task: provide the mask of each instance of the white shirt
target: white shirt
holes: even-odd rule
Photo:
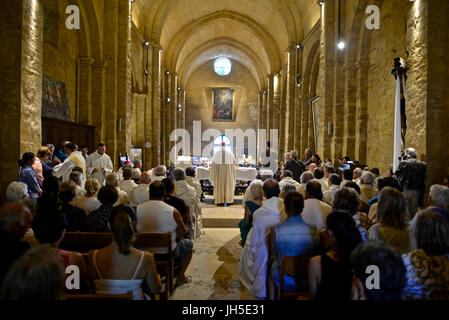
[[[301,185],[296,181],[292,178],[290,177],[286,177],[280,181],[279,186],[282,193],[282,191],[285,185],[289,184],[294,185],[297,191],[300,192],[301,188]]]
[[[127,193],[129,199],[129,196],[132,190],[134,190],[138,185],[132,180],[123,180],[121,181],[120,181],[118,186],[119,186],[120,189]]]
[[[326,218],[332,211],[332,207],[325,203],[317,199],[307,199],[304,203],[304,207],[303,211],[301,215],[304,221],[310,225],[314,225],[317,229],[319,231],[325,227]]]
[[[174,208],[162,201],[155,200],[151,200],[139,205],[137,208],[137,223],[136,228],[137,232],[166,233],[171,232],[172,240],[172,251],[176,249],[177,243],[176,244],[177,230],[177,224],[174,218]],[[166,249],[160,248],[155,250],[156,253],[166,253]]]
[[[100,208],[101,204],[99,200],[95,197],[89,198],[85,197],[81,197],[81,198],[76,199],[73,205],[84,210],[88,216],[91,212]]]
[[[325,200],[328,204],[332,206],[333,204],[334,198],[336,193],[340,190],[340,186],[338,185],[331,185],[331,186],[328,190],[323,193],[323,200]]]
[[[113,165],[110,157],[106,154],[101,155],[96,151],[88,156],[86,163],[87,169],[87,173],[88,178],[96,178],[102,187],[105,184],[106,176],[113,172]],[[100,170],[95,173],[92,172],[96,168]],[[103,174],[102,169],[106,169]]]
[[[75,199],[82,198],[86,194],[86,190],[84,189],[80,186],[76,185],[75,188],[76,186],[76,194]]]
[[[147,184],[140,184],[133,190],[132,190],[128,196],[130,202],[132,206],[137,206],[145,202],[149,201],[149,185]]]
[[[118,187],[116,187],[118,194],[118,199],[114,206],[118,206],[124,204],[128,204],[129,202],[129,200],[126,192],[122,190]]]
[[[70,174],[75,167],[80,166],[84,170],[86,170],[86,162],[81,152],[77,151],[73,151],[70,155],[64,162],[54,167],[54,175],[59,178],[62,177],[62,181],[65,182],[70,180]],[[79,162],[79,165],[72,160],[71,157],[76,157],[75,161]]]

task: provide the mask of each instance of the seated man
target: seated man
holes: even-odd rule
[[[297,191],[299,192],[301,187],[299,183],[295,180],[293,179],[293,175],[291,171],[289,170],[283,170],[281,174],[281,180],[279,184],[281,190],[283,190],[285,184],[290,184],[294,185]]]
[[[305,222],[316,227],[318,231],[324,228],[326,219],[328,215],[332,212],[332,207],[327,204],[323,201],[323,194],[321,190],[321,183],[315,180],[307,182],[306,189],[306,193],[303,214],[302,212],[302,217]]]
[[[268,180],[263,184],[263,189],[266,199],[262,203],[262,207],[255,211],[253,215],[253,226],[247,236],[246,242],[242,252],[239,264],[239,276],[241,281],[250,292],[256,297],[261,298],[265,298],[267,292],[266,288],[268,256],[267,236],[271,227],[281,223],[281,218],[284,212],[284,207],[283,200],[279,198],[280,191],[278,182],[274,180]]]
[[[315,179],[321,183],[323,193],[329,189],[329,186],[324,179],[324,170],[321,168],[317,168],[313,171],[314,179]]]
[[[323,193],[323,200],[328,204],[333,207],[333,203],[335,195],[340,189],[341,180],[339,176],[336,174],[332,174],[329,176],[328,183],[329,189]]]
[[[360,181],[360,187],[361,191],[360,200],[368,204],[370,200],[377,196],[377,192],[374,188],[375,179],[375,175],[372,172],[368,171],[364,171],[361,176]]]
[[[75,191],[75,197],[73,201],[83,197],[86,193],[85,189],[84,188],[84,183],[83,178],[84,180],[82,173],[76,171],[72,171],[70,174],[70,180],[74,182],[76,190]]]
[[[152,170],[152,174],[151,179],[153,182],[158,181],[160,181],[166,178],[167,170],[166,166],[162,165],[159,165]]]
[[[175,185],[175,195],[179,198],[183,200],[185,204],[188,208],[190,216],[190,220],[192,224],[193,232],[193,239],[197,239],[203,232],[202,227],[202,223],[197,222],[199,218],[199,213],[195,209],[197,205],[198,200],[196,190],[187,183],[186,179],[186,175],[184,169],[180,168],[176,168],[174,171]]]
[[[18,182],[14,181],[9,184],[7,188],[6,194],[7,198],[7,202],[11,203],[16,202],[18,202],[27,198],[28,196],[28,188],[26,184],[22,182]]]
[[[140,160],[134,160],[133,163],[134,168],[133,171],[133,175],[132,179],[135,181],[139,182],[139,181],[141,177],[142,173],[141,168],[142,170],[142,161]]]
[[[140,179],[140,183],[136,188],[131,191],[128,198],[132,206],[136,206],[137,207],[138,205],[143,203],[149,201],[149,186],[151,182],[151,178],[149,173],[144,171],[141,175]]]
[[[1,253],[0,266],[0,284],[11,266],[11,265],[27,251],[31,246],[26,242],[20,241],[31,226],[32,215],[29,209],[21,203],[8,203],[0,210],[0,249]]]
[[[129,168],[124,168],[123,171],[123,178],[124,179],[119,182],[118,187],[126,193],[129,199],[132,190],[134,190],[137,186],[137,184],[132,180],[133,174],[133,169]]]
[[[185,275],[186,270],[192,258],[193,246],[193,240],[183,238],[187,234],[187,229],[184,223],[180,212],[163,201],[165,190],[164,186],[159,180],[151,184],[149,188],[149,193],[150,201],[143,203],[137,207],[137,223],[136,228],[137,232],[167,233],[170,232],[172,236],[172,244],[171,249],[178,264],[179,268],[177,278],[176,287],[192,281],[191,277]],[[154,253],[161,254],[167,253],[161,248]]]
[[[113,174],[109,174],[106,178],[106,186],[110,186],[116,188],[116,189],[118,193],[118,199],[114,206],[117,206],[123,204],[128,204],[129,200],[126,192],[122,190],[118,187],[119,183],[119,175],[116,173],[111,173]]]
[[[300,192],[303,196],[305,199],[305,192],[306,186],[308,182],[314,179],[314,178],[313,174],[309,171],[305,171],[301,176],[300,181],[301,185],[301,189]]]

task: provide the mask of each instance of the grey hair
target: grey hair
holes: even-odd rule
[[[49,149],[53,149],[54,151],[55,147],[53,144],[47,144],[47,146]]]
[[[406,155],[407,159],[412,158],[417,159],[418,156],[417,151],[416,149],[412,148],[407,148],[405,151],[405,157]]]
[[[253,182],[249,187],[249,195],[248,200],[259,200],[263,199],[264,194],[263,189],[263,184],[259,182]]]
[[[166,168],[164,165],[160,165],[155,168],[154,167],[153,174],[156,176],[165,176],[166,174],[167,169]]]
[[[2,211],[0,215],[0,230],[5,230],[9,228],[13,222],[18,221],[23,227],[30,212],[29,208],[21,202],[17,202],[15,203],[6,205],[7,207],[2,208]]]
[[[314,179],[314,178],[313,174],[309,171],[305,171],[304,174],[303,172],[300,178],[300,182],[303,184],[305,184],[309,182],[309,181]]]
[[[283,170],[282,172],[282,176],[284,177],[288,177],[292,178],[293,176],[292,172],[289,170]]]
[[[372,172],[368,171],[364,171],[361,176],[361,180],[362,180],[364,184],[370,185],[374,185],[375,180],[375,176]]]
[[[186,177],[185,170],[181,168],[176,168],[173,173],[175,181],[179,181],[186,180]]]
[[[433,204],[440,206],[447,209],[449,206],[449,188],[442,185],[435,184],[437,185],[432,185],[430,188],[430,192],[429,194],[431,198]]]
[[[358,174],[362,172],[363,170],[362,169],[358,167],[359,168],[355,168],[354,171],[354,173]]]
[[[10,202],[17,202],[22,200],[28,197],[28,188],[26,184],[22,182],[18,182],[14,181],[9,184],[7,188],[6,195],[7,193],[7,201]]]
[[[290,154],[295,160],[297,157],[297,151],[295,150],[291,150],[290,153]]]
[[[106,178],[106,184],[107,186],[111,186],[115,187],[117,182],[119,181],[119,177],[117,173],[110,173]]]
[[[72,171],[69,176],[70,180],[71,180],[76,183],[76,184],[80,182],[81,184],[83,176],[80,172],[74,171]]]
[[[288,193],[295,192],[296,192],[296,188],[294,184],[288,183],[287,183],[283,186],[282,190],[282,194],[283,192],[284,196],[288,194]]]

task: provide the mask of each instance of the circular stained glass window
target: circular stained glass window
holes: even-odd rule
[[[222,57],[223,58],[218,58],[214,63],[214,69],[217,74],[221,76],[226,76],[230,74],[232,68],[232,64],[230,60],[228,58]]]

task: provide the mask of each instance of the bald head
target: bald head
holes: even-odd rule
[[[150,184],[151,180],[150,174],[147,172],[142,172],[140,179],[141,184]]]

